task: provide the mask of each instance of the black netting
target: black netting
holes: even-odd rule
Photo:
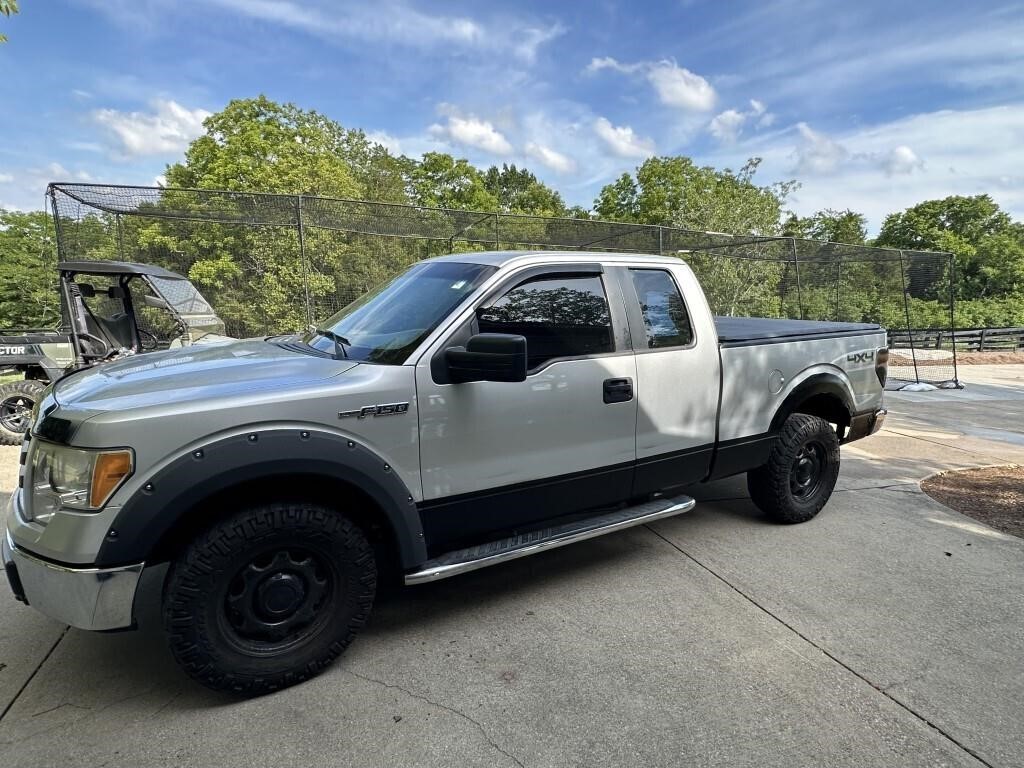
[[[50,187],[61,259],[117,259],[161,265],[190,277],[226,322],[228,334],[239,336],[284,333],[324,319],[366,291],[416,261],[443,253],[492,249],[563,249],[649,253],[680,256],[693,267],[716,314],[882,323],[890,332],[890,378],[899,381],[957,382],[952,339],[953,264],[951,254],[907,251],[786,238],[741,236],[587,219],[550,218],[442,209],[318,197],[83,184],[55,184]]]

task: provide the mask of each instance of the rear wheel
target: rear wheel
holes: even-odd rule
[[[210,688],[252,695],[279,689],[311,678],[336,658],[350,644],[370,613],[376,589],[376,567],[373,550],[361,530],[346,517],[330,509],[310,504],[271,504],[241,511],[216,525],[189,546],[171,568],[165,588],[163,604],[164,625],[174,657],[189,675]]]
[[[0,445],[19,445],[30,425],[31,412],[45,388],[45,384],[35,380],[28,379],[11,382],[0,386]]]
[[[819,417],[797,413],[787,418],[771,450],[767,464],[747,473],[748,490],[754,503],[774,520],[784,523],[800,523],[814,518],[829,499],[837,481],[840,465],[839,439],[830,424]]]

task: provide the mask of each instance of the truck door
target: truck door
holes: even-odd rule
[[[421,512],[429,547],[472,539],[488,533],[512,531],[549,518],[598,506],[612,505],[630,495],[634,460],[637,405],[634,391],[636,367],[626,334],[627,324],[618,281],[608,278],[600,264],[572,264],[520,270],[487,295],[457,329],[425,354],[416,368],[424,503]],[[474,333],[513,333],[527,338],[528,374],[524,382],[492,382],[446,383],[444,349],[461,345]]]
[[[720,365],[717,340],[709,310],[697,282],[686,268],[646,267],[640,268],[615,267],[625,298],[633,345],[636,352],[638,413],[637,420],[637,466],[633,490],[638,495],[675,486],[689,485],[705,478],[709,469],[715,443],[720,379]],[[688,306],[684,296],[692,297],[693,307]],[[687,281],[687,287],[681,291],[680,280]]]

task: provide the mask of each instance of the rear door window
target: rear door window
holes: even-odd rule
[[[687,346],[693,342],[693,332],[689,316],[682,296],[673,278],[667,271],[655,269],[629,269],[632,281],[643,316],[646,336],[643,346],[648,349],[658,349],[672,347]]]

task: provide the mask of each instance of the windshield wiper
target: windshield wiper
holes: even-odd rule
[[[351,342],[344,337],[328,329],[322,329],[314,326],[312,330],[316,333],[330,339],[334,342],[336,357],[340,356],[347,359],[348,355],[346,348],[352,346]]]

